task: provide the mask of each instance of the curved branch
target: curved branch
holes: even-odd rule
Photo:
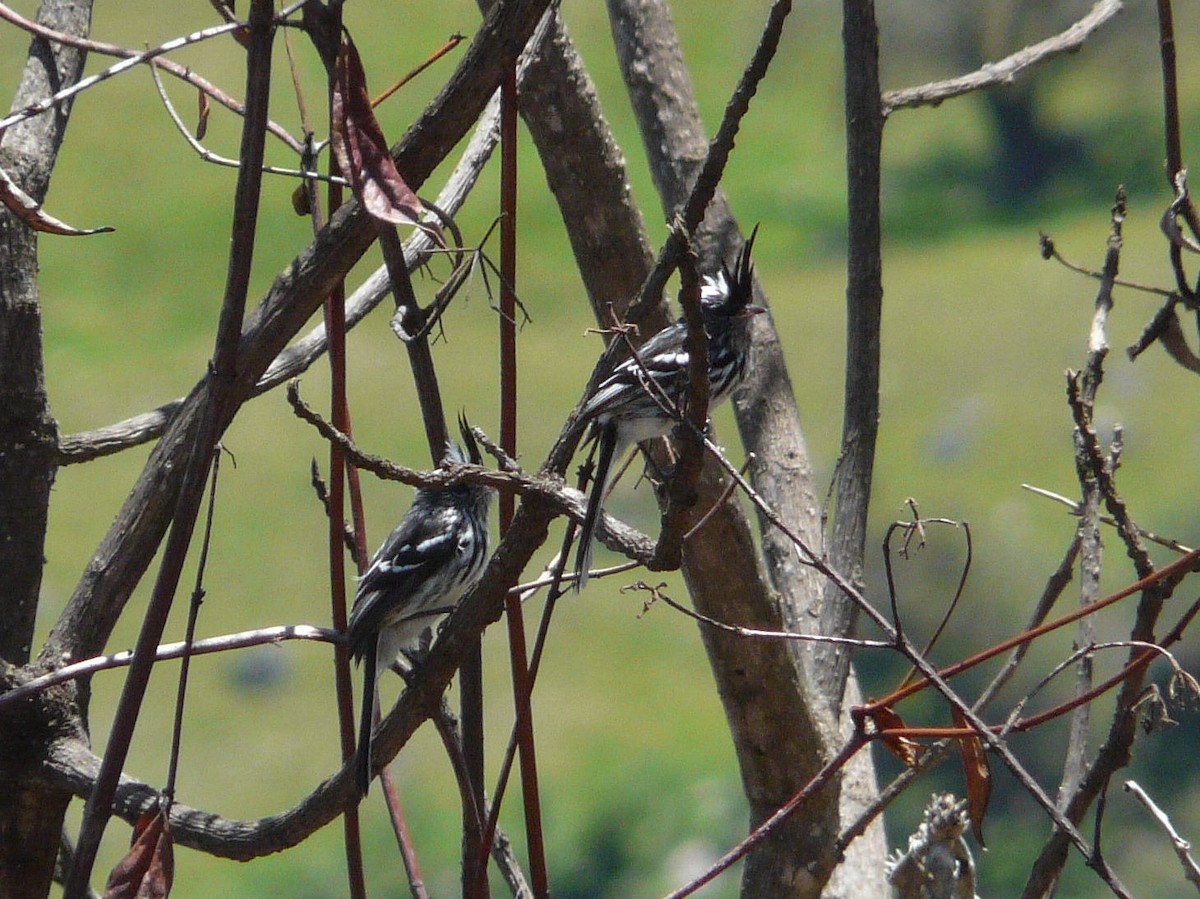
[[[554,509],[532,496],[519,507],[510,528],[487,567],[479,586],[468,594],[454,610],[394,708],[383,720],[373,740],[377,760],[394,758],[425,720],[436,714],[447,686],[468,652],[472,651],[484,629],[502,615],[504,595],[516,582],[533,555],[544,542]],[[331,775],[296,805],[281,813],[251,820],[229,819],[177,803],[172,804],[171,821],[177,843],[220,857],[245,861],[294,847],[361,798],[352,764]],[[99,760],[81,740],[65,738],[53,743],[46,765],[47,775],[82,797],[90,793],[99,769]],[[114,812],[131,823],[158,798],[156,789],[123,774],[114,795]]]
[[[207,377],[198,383],[156,446],[136,484],[89,565],[41,654],[47,661],[93,655],[101,651],[134,586],[139,581],[164,535],[178,493],[183,460],[195,440],[209,389]],[[242,333],[235,396],[223,413],[226,424],[252,392],[261,375],[372,243],[375,230],[367,214],[352,201],[341,208],[308,248],[278,276],[265,297],[247,317]],[[528,39],[545,9],[549,0],[513,0],[499,5],[488,16],[449,83],[392,150],[398,167],[417,189],[472,126]]]
[[[947,99],[1012,81],[1025,69],[1065,54],[1077,51],[1091,36],[1094,32],[1123,9],[1122,0],[1098,0],[1088,14],[1060,33],[1016,52],[996,62],[986,64],[976,71],[947,80],[886,92],[882,95],[882,111],[885,118],[898,109],[939,104]]]
[[[586,499],[580,491],[565,485],[561,478],[546,474],[531,476],[520,471],[499,471],[476,465],[460,464],[450,465],[428,472],[401,466],[379,456],[365,453],[347,436],[320,417],[300,399],[297,386],[294,381],[288,388],[288,399],[297,415],[310,424],[327,440],[337,445],[357,469],[369,471],[384,480],[393,480],[419,488],[444,488],[465,482],[484,484],[498,490],[538,499],[557,515],[567,515],[577,524],[582,523],[586,512]],[[597,536],[605,545],[635,561],[645,564],[653,558],[655,549],[654,541],[607,513],[602,513],[597,523]]]
[[[67,465],[85,462],[155,440],[162,435],[185,401],[181,398],[168,402],[152,410],[113,424],[59,438],[59,465]],[[452,216],[459,210],[474,187],[497,142],[499,103],[494,98],[485,109],[472,138],[452,174],[437,197],[436,206]],[[280,353],[258,380],[251,395],[258,396],[303,373],[325,353],[327,341],[323,322]],[[355,326],[386,297],[391,287],[385,266],[379,266],[345,302],[345,317],[347,331]],[[426,262],[433,250],[432,239],[419,229],[405,245],[406,263],[412,271]]]
[[[50,96],[31,103],[0,119],[0,132],[20,122],[62,105],[83,91],[99,83],[174,50],[244,28],[240,23],[235,22],[211,27],[164,43],[156,47],[130,55],[109,67],[62,89]]]
[[[0,3],[0,17],[28,32],[57,44],[99,54],[127,59],[139,55],[136,51],[117,45],[76,36],[46,27],[36,22],[26,19],[4,4]],[[177,78],[190,84],[239,116],[245,113],[244,105],[189,68],[171,60],[155,57],[152,63]],[[274,121],[268,121],[267,130],[298,154],[304,150],[303,144]]]
[[[160,644],[155,654],[155,662],[179,658],[185,655],[194,656],[290,640],[312,640],[331,643],[342,642],[342,636],[334,629],[301,624],[297,625],[281,625],[196,640],[188,652],[186,642]],[[101,671],[124,667],[130,664],[134,653],[130,649],[111,654],[99,656],[77,662],[24,681],[17,686],[0,694],[0,708],[55,685]]]

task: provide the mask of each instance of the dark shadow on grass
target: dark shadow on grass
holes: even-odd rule
[[[884,227],[891,240],[920,243],[939,240],[967,229],[1044,223],[1046,218],[1109,203],[1118,185],[1124,184],[1134,202],[1158,195],[1169,203],[1163,174],[1162,147],[1157,117],[1133,113],[1070,129],[1035,128],[1027,121],[1023,135],[1011,133],[1002,141],[997,137],[987,155],[969,155],[959,152],[937,153],[912,166],[888,168],[884,181]],[[1006,127],[1019,132],[1021,125],[1015,118]]]

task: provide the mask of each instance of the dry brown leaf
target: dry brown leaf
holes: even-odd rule
[[[360,57],[352,39],[343,31],[332,70],[332,145],[339,167],[350,182],[355,195],[372,216],[391,224],[423,226],[420,219],[424,206],[397,170],[381,128],[373,112]]]
[[[1200,360],[1188,345],[1177,315],[1172,313],[1159,335],[1159,341],[1174,361],[1190,371],[1200,373]]]
[[[106,885],[104,899],[167,899],[173,880],[173,838],[166,818],[157,807],[141,815],[134,828],[129,853],[113,868]]]
[[[198,113],[197,126],[195,132],[195,137],[197,141],[202,141],[206,135],[207,129],[207,124],[210,112],[210,104],[208,96],[204,91],[198,89]]]
[[[983,740],[977,735],[957,738],[962,759],[967,790],[968,808],[972,831],[980,846],[985,846],[982,830],[983,820],[989,803],[992,784],[989,763]],[[952,707],[952,713],[956,727],[970,729],[971,725],[957,707]]]
[[[920,744],[904,736],[892,733],[881,738],[885,746],[908,766],[915,766],[917,758],[917,750]],[[899,715],[890,709],[882,708],[873,709],[871,717],[879,731],[900,730],[906,728],[905,724]]]

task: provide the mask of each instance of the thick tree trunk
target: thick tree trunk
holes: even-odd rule
[[[594,309],[603,321],[610,301],[619,315],[625,302],[636,294],[653,261],[640,213],[631,201],[622,158],[609,133],[587,75],[561,23],[533,66],[522,92],[522,109],[561,211]],[[749,641],[703,629],[702,633],[733,735],[754,820],[759,821],[781,806],[826,759],[825,749],[839,739],[828,702],[810,702],[801,654],[792,644]],[[753,627],[781,630],[802,618],[802,610],[819,601],[820,587],[772,531],[764,538],[774,565],[761,567],[748,524],[737,503],[726,503],[686,551],[685,576],[697,608],[713,617]],[[814,536],[816,519],[807,455],[777,337],[769,326],[756,336],[753,399],[739,405],[739,421],[750,446],[771,462],[758,465],[758,486],[798,518],[797,531]],[[707,144],[668,19],[666,31],[655,34],[651,49],[635,68],[657,86],[638,108],[656,179],[668,218],[689,190]],[[830,788],[748,862],[744,896],[816,896],[833,866],[832,847],[839,823],[837,788]],[[719,253],[733,245],[737,230],[723,198],[717,198],[710,217],[726,241],[703,240],[702,255],[710,271]],[[724,480],[714,465],[701,478],[695,514],[710,508],[725,488]],[[876,827],[868,841],[877,862],[864,882],[882,877],[883,832]],[[663,309],[643,330],[650,334],[668,320]],[[855,779],[874,782],[868,761]],[[644,11],[638,11],[639,38],[647,38]],[[781,605],[773,593],[782,584],[787,601]]]
[[[768,816],[789,799],[840,745],[845,735],[838,723],[843,686],[832,690],[821,674],[817,646],[795,643],[746,647],[745,641],[704,630],[705,637],[735,734],[742,733],[739,757],[754,824]],[[670,219],[685,201],[706,153],[708,141],[667,5],[657,0],[608,0],[615,41],[665,216]],[[853,790],[812,803],[747,861],[742,896],[798,896],[826,888],[826,895],[883,895],[883,864],[886,846],[882,825],[873,826],[852,847],[835,883],[824,884],[829,847],[839,825],[853,820],[877,793],[870,753],[860,753],[843,772]],[[813,478],[794,394],[777,333],[765,316],[755,321],[753,356],[744,388],[734,399],[735,415],[745,450],[757,459],[749,471],[754,488],[812,548],[821,545]],[[746,623],[758,617],[760,627],[810,631],[824,601],[821,581],[800,561],[789,539],[760,517],[760,537],[769,589],[755,605],[757,593],[726,590],[719,574],[737,530],[722,536],[710,533],[685,556],[685,573],[697,608],[715,618]],[[703,269],[711,271],[738,248],[740,231],[724,194],[717,190],[696,241]],[[786,718],[757,714],[769,709],[779,714],[781,691],[804,708],[804,715]],[[860,555],[866,518],[854,517],[849,524],[858,528]],[[768,305],[757,283],[756,303]],[[738,660],[738,643],[743,654],[753,649],[752,657]]]
[[[51,489],[56,472],[57,426],[51,413],[44,379],[36,233],[5,209],[0,209],[0,573],[0,659],[15,666],[25,665],[30,656],[44,560],[44,545]],[[69,792],[51,789],[37,777],[44,754],[35,749],[48,744],[51,733],[44,710],[52,698],[42,695],[0,718],[0,895],[14,899],[46,896],[52,879]],[[9,128],[0,140],[0,165],[22,189],[40,203],[45,196],[71,108],[65,105]],[[86,54],[34,38],[13,107],[17,109],[78,81]],[[90,26],[91,2],[47,0],[39,10],[38,20],[51,28],[85,36]]]

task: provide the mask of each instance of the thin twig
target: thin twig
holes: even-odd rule
[[[1125,792],[1132,793],[1135,797],[1151,815],[1167,835],[1180,862],[1186,879],[1200,890],[1200,867],[1190,854],[1191,844],[1178,833],[1165,812],[1161,810],[1141,786],[1131,779],[1123,784]]]
[[[195,640],[190,649],[190,655],[195,656],[293,640],[317,641],[337,644],[343,641],[342,635],[330,628],[301,624],[273,626]],[[0,708],[58,684],[106,670],[129,666],[133,657],[133,650],[124,650],[115,653],[94,657],[63,666],[48,673],[25,681],[12,689],[0,694]],[[183,657],[189,651],[185,641],[158,645],[154,652],[154,661],[159,662]]]
[[[1043,258],[1047,260],[1053,259],[1070,270],[1096,280],[1103,280],[1105,276],[1104,272],[1091,269],[1067,259],[1058,249],[1055,241],[1044,232],[1039,232],[1039,242]],[[1115,276],[1112,281],[1114,285],[1162,297],[1179,299],[1179,292]]]
[[[39,23],[22,17],[8,6],[0,2],[0,17],[23,30],[51,42],[84,50],[91,53],[128,59],[137,56],[138,52],[121,46],[77,36],[47,28]],[[244,106],[191,69],[168,59],[154,57],[154,65],[166,71],[173,76],[194,86],[201,92],[240,116],[245,114]],[[267,125],[269,132],[279,139],[294,152],[300,153],[304,145],[276,123],[269,120]],[[237,28],[241,23],[233,23]]]
[[[1027,632],[1041,625],[1072,579],[1075,562],[1078,557],[1081,541],[1077,530],[1058,567],[1050,577],[1025,627]],[[1030,648],[1031,644],[1027,642],[1015,646],[1004,665],[977,700],[975,708],[981,711],[986,708],[997,694],[1011,679]]]
[[[1080,660],[1091,657],[1102,650],[1135,648],[1166,659],[1175,673],[1183,670],[1172,653],[1159,644],[1140,641],[1109,641],[1100,643],[1091,643],[1077,648],[1066,658],[1061,661],[1013,706],[1007,717],[1004,733],[1014,729],[1019,723],[1020,729],[1029,730],[1029,719],[1022,719],[1021,715],[1028,703],[1058,676]],[[1039,715],[1039,722],[1047,720]],[[1072,704],[1078,701],[1077,697],[1071,700]]]
[[[169,116],[180,134],[203,161],[225,167],[238,168],[240,164],[239,160],[221,156],[209,150],[192,133],[175,108],[158,74],[159,61],[151,60],[148,64],[148,69],[156,87],[157,92]],[[289,169],[265,164],[261,169],[264,173],[309,180],[330,182],[347,185],[346,179],[324,174],[314,170],[304,169]]]
[[[244,26],[235,22],[210,27],[166,42],[154,48],[146,50],[129,57],[42,100],[28,105],[0,119],[0,133],[14,124],[57,107],[78,94],[102,82],[166,53],[238,30]]]
[[[221,455],[219,450],[213,455],[208,501],[201,547],[189,609],[184,641],[185,648],[180,668],[167,776],[163,791],[164,801],[163,814],[169,814],[169,807],[174,798],[179,756],[181,745],[184,711],[191,657],[190,647],[194,644],[199,611],[205,594],[203,583],[211,542]]]
[[[1022,488],[1037,495],[1065,505],[1072,515],[1080,516],[1080,506],[1078,502],[1055,492],[1029,484],[1021,484]],[[1172,538],[1161,536],[1154,532],[1137,527],[1137,532],[1142,538],[1181,554],[1189,553],[1193,549]],[[1102,523],[1113,527],[1117,526],[1116,520],[1110,516],[1101,515],[1098,520]]]
[[[986,64],[974,72],[946,80],[884,93],[882,103],[885,117],[896,110],[927,105],[936,105],[954,97],[1010,82],[1025,69],[1079,49],[1097,29],[1120,12],[1123,6],[1121,0],[1098,0],[1089,13],[1062,32],[1010,55],[996,62]]]
[[[403,76],[371,101],[371,107],[376,107],[383,103],[396,92],[447,54],[456,48],[466,37],[462,34],[456,32],[449,37],[446,42],[426,59]]]
[[[656,602],[660,602],[692,619],[711,627],[740,637],[791,640],[803,642],[833,644],[868,649],[894,649],[894,642],[866,639],[750,628],[720,621],[689,608],[674,600],[658,586],[654,588],[641,580],[621,588],[619,592],[639,591],[651,593],[651,599],[644,604],[646,609]]]

